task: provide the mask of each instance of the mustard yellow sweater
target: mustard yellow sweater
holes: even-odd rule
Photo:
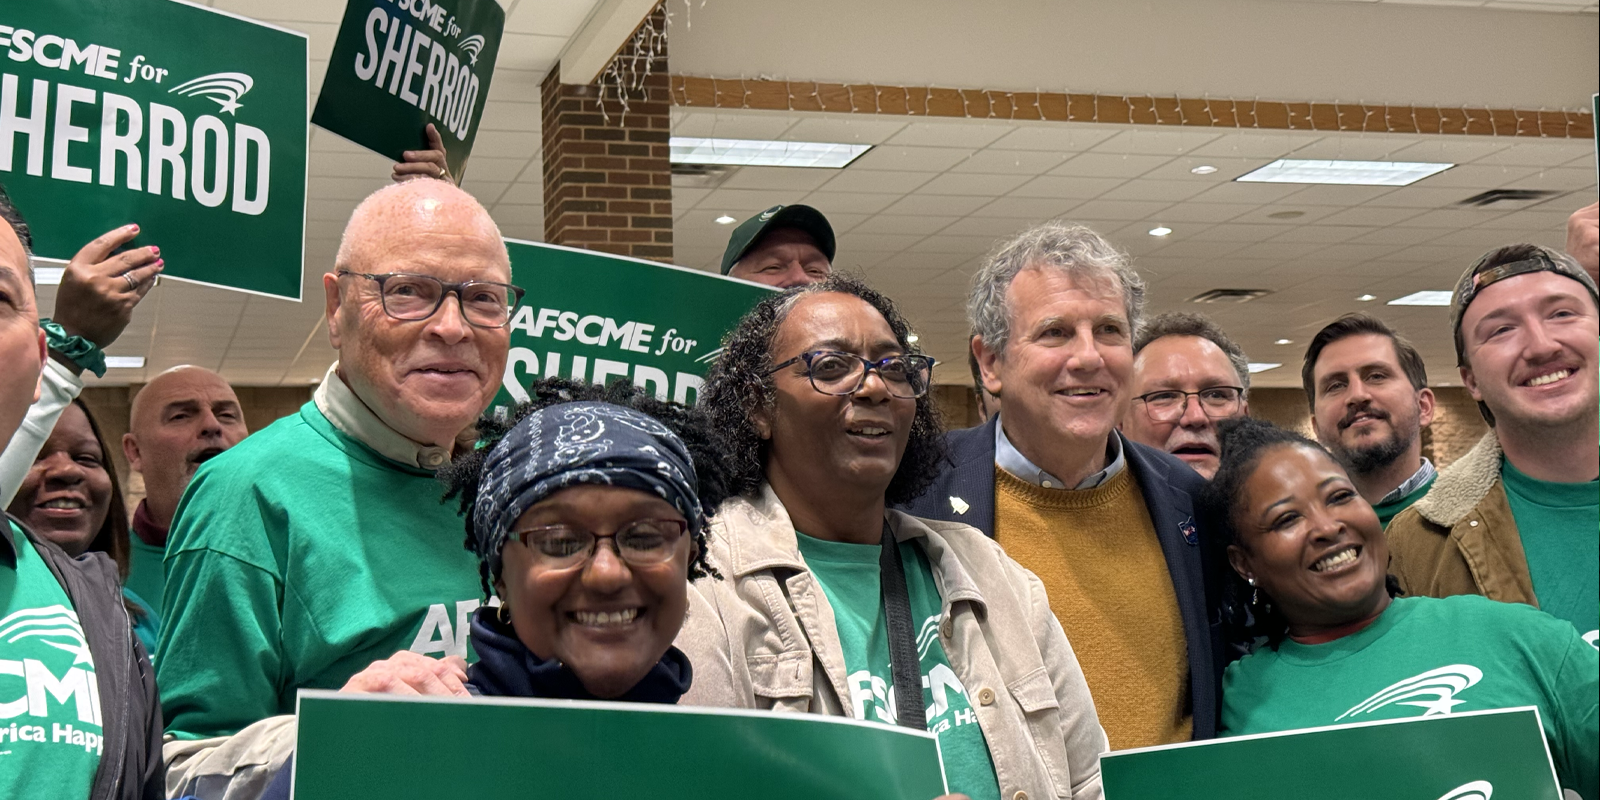
[[[1042,580],[1053,612],[1063,626],[1083,670],[1101,722],[1113,750],[1189,741],[1192,729],[1186,639],[1170,575],[1140,489],[1127,468],[1093,490],[1048,490],[1024,481],[996,467],[996,537],[1007,553]]]

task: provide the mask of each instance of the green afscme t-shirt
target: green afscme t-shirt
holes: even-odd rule
[[[1600,632],[1600,557],[1600,481],[1561,483],[1539,480],[1526,475],[1503,459],[1501,472],[1503,484],[1529,566],[1534,592],[1540,608],[1553,616],[1571,622],[1591,645],[1596,645]]]
[[[458,655],[473,660],[468,639],[470,617],[483,595],[475,557],[463,547],[464,525],[455,503],[441,503],[442,487],[430,472],[392,462],[335,428],[312,402],[202,465],[181,501],[166,549],[163,611],[155,661],[168,733],[185,740],[228,735],[269,716],[293,713],[300,688],[337,689],[369,664],[405,650],[435,657]]]
[[[1537,706],[1560,783],[1586,800],[1597,800],[1600,788],[1600,655],[1565,622],[1524,604],[1496,602],[1474,594],[1441,598],[1398,598],[1366,629],[1327,643],[1306,646],[1287,639],[1275,650],[1265,646],[1228,667],[1224,676],[1222,727],[1226,736],[1530,706]]]
[[[21,531],[11,528],[17,562],[14,570],[0,562],[0,797],[87,798],[102,753],[102,722],[97,675],[77,614],[50,568]]]
[[[895,724],[893,681],[887,627],[880,586],[880,546],[832,542],[796,533],[802,556],[821,587],[833,611],[847,669],[850,696],[844,699],[855,719]],[[952,669],[937,634],[944,607],[927,558],[915,540],[899,543],[907,583],[912,619],[916,626],[928,730],[938,735],[949,791],[966,794],[974,800],[999,800],[1000,789],[990,753],[964,687]]]

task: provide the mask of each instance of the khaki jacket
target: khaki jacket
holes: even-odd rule
[[[1502,450],[1492,429],[1464,456],[1442,471],[1428,494],[1393,519],[1386,529],[1391,554],[1390,569],[1408,594],[1435,597],[1474,593],[1499,601],[1538,605],[1521,539],[1500,477]]]
[[[1096,800],[1102,796],[1098,757],[1109,748],[1073,650],[1048,604],[1042,583],[975,528],[957,523],[929,521],[889,510],[889,525],[897,540],[921,539],[944,605],[938,631],[949,663],[966,689],[995,766],[1002,797],[1017,800],[1057,798]],[[698,581],[693,588],[709,603],[711,614],[692,612],[676,643],[694,663],[694,682],[681,704],[763,709],[848,716],[846,668],[831,606],[800,555],[792,521],[769,486],[758,497],[730,499],[715,514],[709,558],[724,578]]]

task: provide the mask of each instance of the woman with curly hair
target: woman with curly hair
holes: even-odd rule
[[[698,403],[720,442],[734,497],[719,508],[712,526],[710,562],[725,579],[695,585],[717,611],[712,620],[693,614],[679,640],[700,676],[685,703],[812,712],[912,727],[937,733],[950,789],[980,800],[1014,796],[1099,798],[1098,756],[1107,745],[1076,658],[1045,598],[1042,583],[972,526],[923,520],[889,508],[919,494],[944,465],[941,427],[929,389],[932,361],[911,346],[908,326],[888,299],[855,279],[835,275],[824,282],[776,294],[757,305],[727,338]]]
[[[1389,554],[1385,531],[1344,470],[1321,445],[1260,420],[1242,419],[1222,424],[1220,468],[1201,501],[1209,528],[1223,535],[1232,569],[1225,608],[1262,639],[1254,652],[1229,666],[1224,678],[1222,728],[1233,735],[1537,705],[1559,778],[1569,794],[1592,800],[1600,793],[1600,768],[1597,764],[1600,657],[1572,626],[1530,606],[1465,595],[1442,598],[1396,597],[1398,585],[1387,573]]]

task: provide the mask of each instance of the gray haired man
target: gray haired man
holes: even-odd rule
[[[1209,620],[1193,503],[1204,482],[1190,467],[1165,452],[1130,441],[1114,429],[1127,408],[1133,369],[1133,339],[1144,300],[1145,286],[1124,255],[1097,233],[1081,226],[1052,222],[1037,226],[1002,244],[979,270],[967,305],[983,386],[1002,399],[1002,411],[983,426],[948,434],[953,467],[906,510],[916,516],[961,522],[982,529],[1043,581],[1053,610],[1074,645],[1113,749],[1163,744],[1216,734],[1220,641]]]

